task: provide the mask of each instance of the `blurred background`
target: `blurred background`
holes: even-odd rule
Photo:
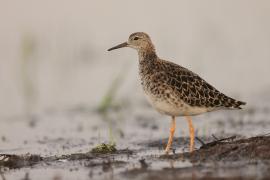
[[[145,31],[151,36],[160,57],[172,61],[190,69],[200,75],[218,89],[229,95],[252,104],[253,100],[262,99],[269,95],[270,87],[270,20],[270,2],[266,0],[257,1],[247,0],[236,0],[218,1],[214,0],[196,1],[146,1],[140,0],[134,1],[116,0],[118,1],[86,0],[69,1],[59,0],[49,0],[43,1],[31,0],[17,1],[13,0],[9,1],[2,0],[0,6],[0,118],[29,113],[35,113],[49,109],[62,109],[82,105],[90,107],[97,107],[100,103],[114,82],[121,77],[121,83],[118,83],[117,98],[134,103],[136,98],[144,100],[138,77],[138,57],[135,51],[127,48],[111,52],[105,50],[128,39],[129,34],[138,31]]]

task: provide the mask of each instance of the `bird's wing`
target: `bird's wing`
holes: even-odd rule
[[[162,63],[165,70],[163,72],[161,69],[160,73],[165,73],[164,76],[169,77],[167,81],[168,85],[179,93],[181,100],[192,106],[207,107],[214,107],[220,108],[218,107],[235,108],[241,108],[240,106],[245,104],[244,102],[238,101],[234,99],[227,96],[216,89],[199,76],[191,71],[183,67],[173,63],[167,63],[166,61],[162,60],[165,63]]]

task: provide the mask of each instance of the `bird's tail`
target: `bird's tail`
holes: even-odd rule
[[[225,108],[226,107],[234,109],[242,109],[242,107],[240,106],[245,105],[246,105],[246,102],[239,101],[229,97],[228,96],[225,104]]]

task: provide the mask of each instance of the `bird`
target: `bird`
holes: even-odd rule
[[[194,152],[194,142],[195,136],[194,127],[192,121],[192,116],[218,110],[223,110],[242,109],[241,106],[247,104],[244,102],[236,100],[224,94],[211,85],[198,75],[184,67],[169,61],[159,58],[156,52],[155,47],[149,35],[143,32],[135,32],[130,35],[127,41],[107,50],[110,51],[121,48],[128,47],[137,50],[139,59],[139,74],[142,87],[147,99],[155,110],[163,114],[171,116],[170,132],[167,144],[165,150],[166,155],[170,152],[176,127],[176,117],[184,116],[188,122],[190,143],[189,144],[189,152]]]

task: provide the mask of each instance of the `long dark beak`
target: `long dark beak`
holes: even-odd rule
[[[122,47],[126,47],[129,45],[127,44],[129,43],[126,42],[122,43],[107,50],[110,51],[115,49],[124,48]]]

